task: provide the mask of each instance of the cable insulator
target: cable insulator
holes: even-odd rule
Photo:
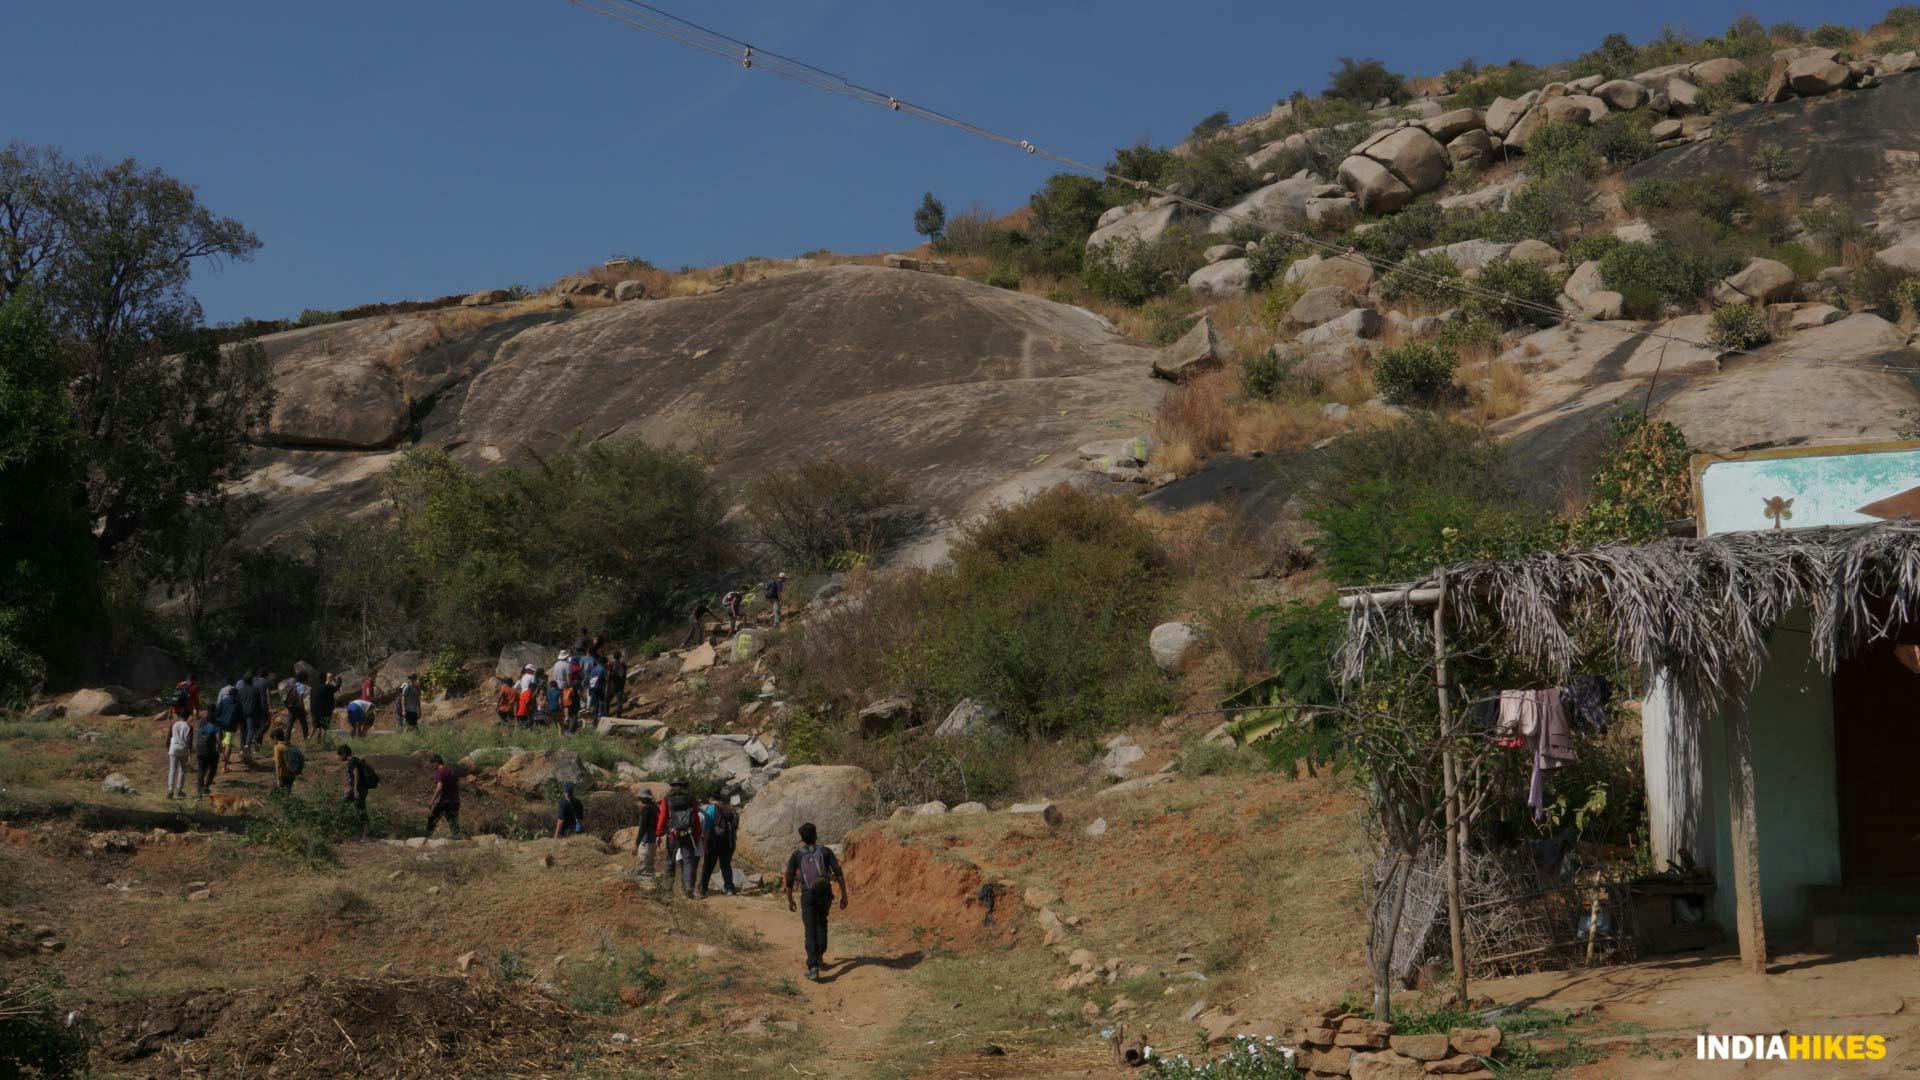
[[[751,58],[743,58],[741,62],[743,68],[751,69],[753,65]]]
[[[1036,153],[1036,149],[1028,140],[1021,140],[1019,144],[1021,148],[1030,154]]]
[[[899,111],[901,107],[899,100],[895,97],[889,97],[889,108],[895,111]]]

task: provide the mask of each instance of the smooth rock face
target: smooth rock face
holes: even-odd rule
[[[1516,245],[1512,243],[1475,239],[1423,250],[1420,255],[1445,255],[1460,271],[1476,270],[1497,259],[1509,257]]]
[[[1484,165],[1492,159],[1494,151],[1492,137],[1484,129],[1474,129],[1458,135],[1447,144],[1448,155],[1455,169]]]
[[[646,286],[643,282],[630,280],[619,282],[614,286],[613,295],[615,299],[621,302],[646,299],[648,295]]]
[[[1816,56],[1808,56],[1791,62],[1786,71],[1787,82],[1794,92],[1803,96],[1816,96],[1840,89],[1852,79],[1852,73],[1849,68],[1832,60]]]
[[[1171,673],[1178,671],[1202,640],[1202,635],[1196,627],[1186,623],[1171,622],[1156,626],[1150,634],[1149,649],[1153,661],[1161,670]]]
[[[503,646],[496,661],[495,673],[497,677],[516,681],[523,672],[524,665],[532,665],[537,671],[551,668],[558,651],[552,647],[529,641],[517,641]]]
[[[1471,130],[1481,129],[1484,125],[1482,118],[1472,108],[1460,108],[1439,115],[1424,121],[1422,125],[1434,138],[1442,143],[1446,143]]]
[[[1688,80],[1699,86],[1708,86],[1721,84],[1746,68],[1741,61],[1729,58],[1718,58],[1696,63],[1689,68]]]
[[[170,690],[188,674],[186,668],[170,654],[154,646],[144,646],[114,657],[108,664],[106,670],[108,681],[138,691],[157,691]]]
[[[869,772],[856,766],[802,765],[790,768],[755,795],[741,813],[739,844],[743,852],[760,866],[783,867],[788,854],[799,845],[798,826],[809,821],[816,826],[821,843],[835,844],[843,842],[847,834],[860,820],[859,807],[874,783]]]
[[[1318,260],[1308,264],[1297,280],[1308,290],[1330,286],[1341,287],[1357,294],[1365,294],[1375,278],[1374,265],[1359,256],[1349,254],[1330,258],[1311,257]]]
[[[1183,220],[1186,214],[1186,208],[1179,204],[1169,204],[1156,208],[1136,211],[1119,218],[1107,226],[1096,229],[1089,237],[1085,246],[1090,251],[1121,239],[1132,239],[1150,243],[1158,240],[1169,228]]]
[[[1499,97],[1488,107],[1485,117],[1485,127],[1491,134],[1504,137],[1510,132],[1527,111],[1527,106],[1518,100]]]
[[[1644,106],[1649,96],[1647,88],[1639,82],[1625,79],[1617,79],[1602,83],[1592,91],[1593,96],[1603,101],[1614,111],[1628,111]]]
[[[1713,290],[1713,299],[1719,305],[1754,301],[1765,303],[1783,299],[1793,292],[1796,282],[1794,272],[1783,263],[1771,259],[1753,258],[1744,268],[1720,282]]]
[[[1913,273],[1920,273],[1920,239],[1911,239],[1880,251],[1875,255],[1875,259],[1884,264]]]
[[[1227,208],[1230,215],[1216,215],[1207,227],[1210,234],[1223,235],[1250,219],[1261,224],[1276,226],[1297,223],[1305,219],[1305,203],[1319,183],[1311,178],[1302,177],[1284,179],[1255,190]]]
[[[973,699],[965,699],[955,705],[935,731],[936,737],[949,738],[964,737],[997,728],[1003,715],[999,709]]]
[[[1441,143],[1423,129],[1410,127],[1392,131],[1365,150],[1366,156],[1387,166],[1396,178],[1417,194],[1434,190],[1444,184],[1450,167],[1450,161]]]
[[[1199,268],[1188,278],[1188,286],[1196,298],[1202,302],[1218,302],[1246,295],[1251,289],[1251,273],[1249,261],[1244,258],[1231,258]]]
[[[1302,326],[1317,326],[1337,318],[1364,305],[1364,300],[1347,289],[1337,286],[1323,286],[1309,290],[1289,309],[1288,319],[1295,324]]]
[[[590,779],[577,751],[568,749],[522,751],[516,754],[496,771],[496,781],[530,796],[542,796],[549,782],[581,784]]]
[[[737,785],[744,784],[755,771],[755,764],[743,745],[714,735],[682,735],[666,742],[643,762],[643,767],[655,776],[672,774],[678,764],[684,763],[696,770],[718,777],[722,782]]]

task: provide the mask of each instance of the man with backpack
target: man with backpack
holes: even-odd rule
[[[170,706],[170,710],[176,718],[188,720],[190,725],[200,709],[200,692],[197,683],[197,673],[190,672],[187,677],[176,684]]]
[[[286,726],[274,729],[273,761],[278,784],[277,793],[291,794],[295,782],[304,770],[304,753],[289,742],[289,733]]]
[[[246,737],[243,743],[243,756],[262,745],[266,739],[271,720],[271,675],[263,669],[258,669],[250,685],[251,692],[248,698],[249,710],[246,722]]]
[[[615,651],[606,666],[607,711],[617,714],[623,710],[628,674],[628,668],[621,651]]]
[[[235,678],[219,692],[211,715],[219,734],[215,757],[224,748],[224,767],[230,771],[232,767],[232,754],[244,722],[245,708],[242,694],[244,678]]]
[[[194,730],[191,743],[196,762],[196,801],[203,799],[211,793],[214,780],[220,766],[220,755],[223,739],[223,732],[211,711]]]
[[[185,788],[188,759],[192,752],[193,726],[186,713],[174,710],[165,741],[168,758],[168,799],[185,798]]]
[[[786,572],[782,571],[766,584],[766,594],[772,610],[773,622],[776,626],[781,623],[783,614],[782,603],[787,577]]]
[[[366,804],[368,795],[380,782],[377,774],[372,767],[354,754],[349,744],[341,744],[336,751],[337,756],[343,764],[344,786],[342,801],[352,807],[359,822],[364,836],[370,826]]]
[[[421,692],[418,674],[409,674],[407,678],[399,687],[397,697],[397,715],[399,723],[399,731],[404,732],[410,729],[417,731],[421,713]]]
[[[444,759],[437,753],[431,756],[430,761],[435,767],[433,772],[434,784],[425,832],[426,836],[431,837],[438,822],[444,818],[455,836],[460,835],[459,814],[459,782],[457,773],[444,763]]]
[[[677,874],[682,891],[687,898],[694,898],[697,873],[703,847],[697,804],[689,792],[686,780],[673,780],[666,799],[661,802],[657,831],[664,843],[668,874]]]
[[[569,832],[577,834],[584,831],[584,807],[580,800],[574,795],[575,785],[571,780],[562,784],[562,794],[556,805],[556,822],[553,837],[556,841]]]
[[[728,895],[736,895],[731,865],[738,828],[738,817],[734,808],[723,801],[717,792],[709,796],[705,807],[701,813],[701,825],[706,841],[698,892],[700,898],[706,897],[716,865],[720,868],[724,893]]]
[[[297,671],[285,693],[283,704],[288,713],[285,728],[289,738],[297,722],[303,740],[309,739],[311,735],[308,723],[307,696],[310,690],[301,676]]]
[[[790,911],[798,910],[803,922],[807,980],[818,981],[828,941],[829,912],[833,901],[833,885],[837,883],[839,890],[839,905],[843,911],[847,907],[848,890],[841,866],[831,849],[817,843],[817,830],[813,823],[804,823],[799,828],[800,846],[790,856],[784,876],[784,889]],[[796,885],[800,890],[799,905],[796,910],[795,893]]]
[[[743,600],[743,595],[741,589],[735,588],[723,594],[721,601],[722,609],[727,618],[729,635],[736,633],[739,625]]]

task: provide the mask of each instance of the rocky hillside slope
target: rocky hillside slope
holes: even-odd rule
[[[862,266],[811,268],[708,295],[514,314],[485,326],[488,308],[322,325],[263,338],[276,374],[278,401],[249,485],[270,500],[261,533],[282,533],[320,514],[350,512],[373,501],[381,471],[408,445],[443,446],[470,464],[485,466],[553,450],[577,434],[592,440],[625,434],[684,445],[702,427],[722,433],[723,475],[741,476],[823,455],[884,462],[899,470],[936,514],[950,520],[1004,494],[1071,475],[1074,446],[1136,431],[1165,386],[1149,378],[1151,351],[1128,343],[1099,317],[1069,306],[940,274]]]

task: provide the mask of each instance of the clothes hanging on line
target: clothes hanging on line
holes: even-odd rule
[[[1574,763],[1578,757],[1566,711],[1562,707],[1559,691],[1543,691],[1538,722],[1533,737],[1534,754],[1528,801],[1536,820],[1544,815],[1546,774]]]
[[[1543,697],[1554,692],[1530,690],[1504,690],[1499,695],[1499,711],[1494,734],[1496,744],[1506,748],[1515,749],[1528,745],[1538,728]]]
[[[1562,692],[1563,705],[1569,715],[1586,727],[1599,732],[1605,732],[1609,718],[1609,706],[1612,692],[1609,681],[1603,676],[1590,674],[1576,677]]]

